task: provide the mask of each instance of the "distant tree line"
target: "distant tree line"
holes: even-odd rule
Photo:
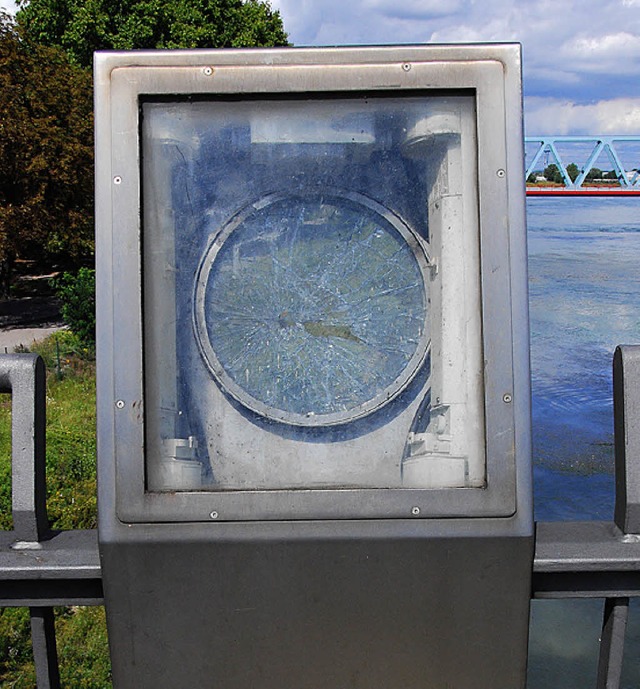
[[[287,38],[280,15],[264,0],[18,0],[19,9],[15,19],[0,11],[0,298],[8,296],[17,259],[33,260],[36,269],[56,267],[73,271],[93,263],[93,128],[91,63],[94,50],[112,49],[202,48],[286,46]]]
[[[538,172],[531,173],[527,179],[527,183],[533,183],[537,182],[540,175],[545,178],[546,181],[555,183],[564,184],[565,181],[560,169],[554,162],[545,167],[542,173]],[[585,180],[590,181],[598,180],[609,181],[617,181],[617,175],[615,170],[608,171],[604,171],[596,167],[592,167],[585,176]],[[566,171],[572,182],[576,180],[581,171],[575,163],[571,163],[566,166]]]

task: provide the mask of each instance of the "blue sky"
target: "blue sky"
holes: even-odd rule
[[[523,45],[526,134],[640,134],[640,0],[271,0],[271,6],[281,12],[291,42],[299,46],[496,41],[517,41]]]
[[[552,134],[640,134],[640,0],[271,0],[271,6],[280,11],[291,41],[298,46],[495,41],[517,41],[523,44],[526,131],[529,135]],[[15,12],[13,0],[0,0],[0,5]]]

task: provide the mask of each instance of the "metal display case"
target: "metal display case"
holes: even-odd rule
[[[100,531],[106,599],[116,686],[319,687],[523,687],[532,544],[528,345],[519,46],[518,45],[97,53],[96,84]]]

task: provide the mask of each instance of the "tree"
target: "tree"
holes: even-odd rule
[[[586,179],[589,180],[601,179],[603,175],[603,171],[600,169],[596,167],[592,167],[589,171],[586,176]]]
[[[571,162],[573,163],[568,164],[566,170],[572,182],[575,181],[580,173],[580,171],[578,167],[575,163]]]
[[[71,64],[63,51],[38,45],[21,37],[11,18],[0,13],[0,273],[2,277],[0,296],[6,296],[10,284],[12,267],[17,257],[53,262],[63,256],[69,268],[78,265],[93,254],[93,124],[90,74]]]
[[[287,45],[287,38],[279,12],[271,9],[268,2],[261,0],[18,0],[17,21],[31,40],[50,46],[58,46],[65,50],[76,64],[86,67],[91,65],[93,52],[97,50],[112,50],[182,48],[261,47]]]
[[[557,165],[553,163],[544,168],[543,174],[546,179],[551,182],[562,182],[563,178]]]

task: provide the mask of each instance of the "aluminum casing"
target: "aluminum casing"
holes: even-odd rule
[[[299,689],[349,687],[511,689],[525,684],[525,676],[533,541],[527,301],[520,68],[520,47],[513,45],[479,45],[274,50],[105,53],[96,56],[97,238],[99,536],[115,687],[295,687]],[[513,444],[507,451],[515,469],[510,476],[513,506],[500,516],[431,517],[426,509],[415,515],[357,519],[352,513],[332,518],[203,520],[179,515],[190,494],[164,497],[178,505],[167,519],[152,511],[152,519],[120,519],[115,505],[123,498],[118,476],[139,459],[141,448],[132,447],[127,462],[117,430],[118,401],[127,397],[117,383],[119,371],[133,358],[141,357],[140,303],[121,294],[124,286],[115,278],[114,249],[123,228],[113,228],[113,177],[122,174],[112,162],[110,79],[113,68],[125,66],[168,68],[215,64],[306,66],[321,63],[336,65],[409,64],[415,62],[471,64],[488,60],[502,65],[504,76],[505,162],[500,176],[507,202],[497,210],[508,237],[508,265],[493,266],[506,274],[510,289],[508,321],[511,325],[501,344],[511,352],[509,407]],[[124,343],[119,336],[131,323],[131,337]],[[486,313],[491,312],[490,295],[485,294]],[[129,413],[144,415],[142,403]],[[291,500],[305,500],[298,490]],[[196,499],[206,506],[206,495]]]

